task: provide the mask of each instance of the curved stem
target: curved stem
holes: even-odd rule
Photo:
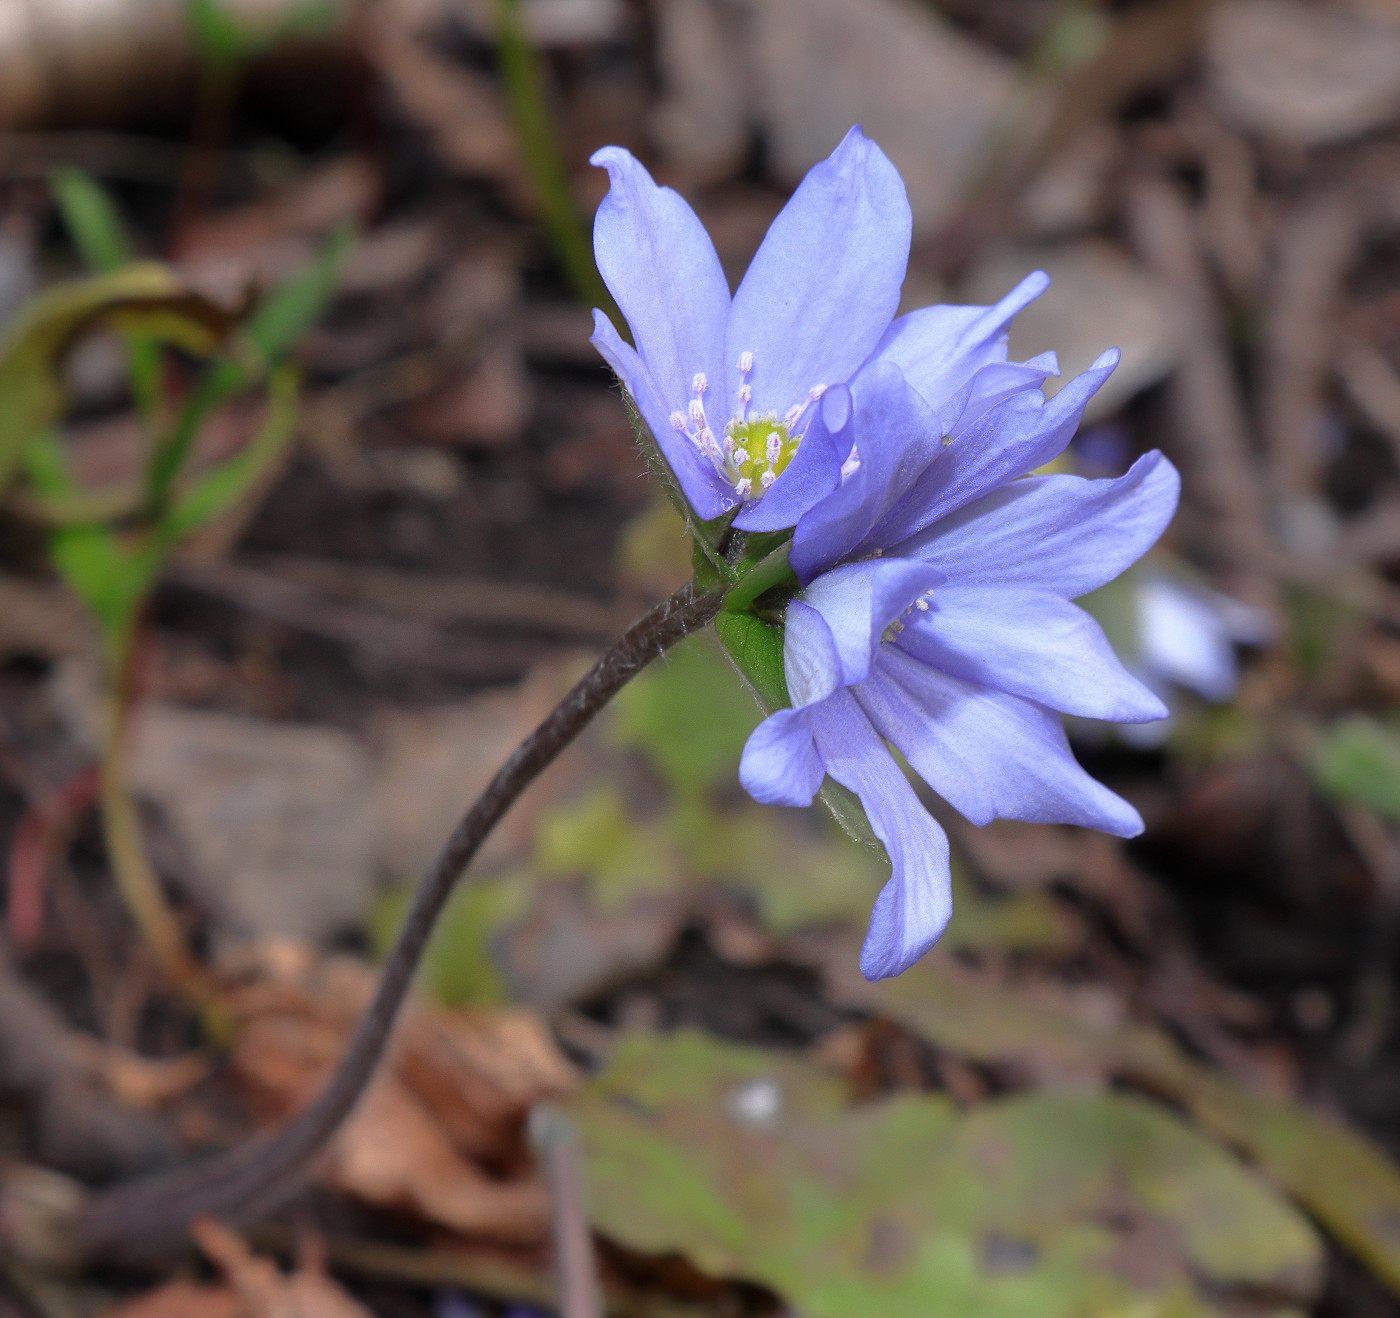
[[[631,677],[691,631],[711,621],[721,606],[721,591],[696,596],[688,585],[635,623],[513,753],[462,818],[421,883],[383,969],[374,998],[359,1023],[335,1072],[315,1100],[276,1132],[199,1163],[96,1195],[73,1224],[79,1247],[95,1251],[176,1235],[196,1216],[235,1213],[265,1204],[322,1150],[357,1103],[380,1060],[433,927],[460,874],[509,807]]]

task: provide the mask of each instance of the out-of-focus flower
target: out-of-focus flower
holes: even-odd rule
[[[642,165],[620,147],[606,147],[591,158],[610,174],[610,189],[595,218],[594,245],[599,270],[633,331],[635,350],[623,341],[605,314],[595,310],[594,343],[625,386],[694,510],[705,520],[739,507],[734,526],[757,531],[792,527],[805,510],[837,487],[843,459],[819,422],[817,403],[830,386],[846,382],[871,358],[892,361],[926,400],[950,415],[944,433],[965,413],[968,422],[1015,391],[1034,388],[1057,369],[1053,353],[1022,363],[1007,362],[1006,327],[1017,311],[1046,288],[1045,275],[1032,274],[995,307],[933,306],[893,320],[908,258],[911,220],[902,180],[884,154],[855,126],[829,158],[812,169],[773,223],[732,300],[716,252],[697,216],[676,192],[656,185]]]
[[[875,903],[860,966],[869,979],[901,973],[937,940],[950,914],[947,841],[887,751],[889,741],[933,790],[976,825],[998,817],[1082,824],[1129,837],[1142,829],[1137,811],[1077,765],[1056,711],[1124,723],[1160,719],[1167,713],[1161,701],[1118,662],[1096,621],[1070,602],[1117,576],[1155,542],[1174,512],[1180,484],[1174,467],[1158,453],[1147,454],[1117,481],[1057,475],[1016,479],[1054,458],[1070,440],[1087,401],[1117,363],[1110,352],[1047,403],[1038,390],[1015,392],[970,421],[954,427],[887,362],[872,363],[847,387],[832,387],[822,398],[819,418],[843,459],[844,480],[798,522],[789,558],[804,588],[785,611],[784,666],[792,707],[773,714],[755,731],[744,751],[740,779],[756,799],[776,804],[809,805],[826,773],[857,794],[892,860],[892,876]]]
[[[1127,667],[1171,707],[1181,687],[1212,703],[1227,702],[1235,695],[1240,680],[1236,646],[1266,644],[1274,634],[1273,622],[1266,612],[1150,563],[1115,584],[1086,605],[1109,626]],[[1171,715],[1161,720],[1119,730],[1119,735],[1131,745],[1142,747],[1160,746],[1172,731]]]

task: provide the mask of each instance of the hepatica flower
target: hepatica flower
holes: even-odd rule
[[[710,239],[694,212],[676,192],[659,186],[626,150],[608,146],[591,157],[610,174],[610,189],[596,215],[594,237],[598,268],[631,327],[637,348],[628,346],[605,315],[596,310],[593,341],[629,392],[695,512],[706,521],[737,508],[733,525],[745,531],[792,527],[804,511],[837,487],[845,458],[821,422],[820,398],[874,358],[893,362],[929,404],[975,414],[1010,393],[1036,386],[1056,370],[1053,353],[1026,363],[1007,362],[1005,327],[1017,310],[1046,287],[1044,275],[1031,276],[996,307],[929,307],[894,320],[909,251],[911,218],[902,181],[887,157],[856,127],[830,157],[812,169],[770,228],[733,298]]]
[[[842,459],[843,479],[798,521],[789,556],[803,589],[786,608],[784,668],[792,706],[765,719],[746,746],[741,767],[743,785],[761,802],[809,805],[826,773],[858,795],[892,862],[892,876],[876,901],[860,967],[872,979],[902,972],[937,940],[950,915],[947,839],[888,752],[892,744],[931,788],[975,825],[1001,818],[1080,824],[1131,837],[1143,827],[1134,808],[1088,775],[1073,758],[1057,711],[1120,723],[1159,720],[1167,712],[1159,699],[1119,664],[1097,623],[1070,601],[1115,578],[1156,540],[1175,510],[1180,481],[1161,454],[1148,454],[1116,481],[1062,475],[1021,477],[1055,457],[1071,438],[1086,402],[1117,363],[1111,352],[1047,403],[1038,390],[1021,389],[978,409],[953,396],[937,408],[889,361],[874,361],[852,380],[825,391],[816,420]]]

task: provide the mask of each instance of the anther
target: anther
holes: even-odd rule
[[[741,447],[734,450],[732,456],[732,460],[736,466],[742,466],[750,462],[750,456],[745,448]]]
[[[689,416],[692,423],[699,427],[704,425],[706,419],[703,404],[698,398],[691,400],[689,407]]]
[[[692,382],[692,392],[697,398],[703,395],[707,389],[707,378],[704,372],[699,372],[694,375]]]
[[[746,476],[737,481],[735,487],[736,492],[741,499],[746,499],[750,496],[752,489],[752,482],[750,478]]]
[[[748,407],[752,397],[752,387],[746,383],[739,388],[738,397],[741,413]]]
[[[930,607],[926,599],[920,598],[915,601],[914,606],[918,611],[927,611]]]
[[[685,431],[687,427],[687,419],[685,415],[679,411],[674,411],[670,417],[670,422],[674,429],[678,431]]]
[[[782,437],[774,430],[768,434],[766,441],[766,457],[769,464],[775,464],[781,455],[782,445]]]
[[[776,479],[775,473],[771,469],[761,473],[760,478],[760,483],[762,490],[766,492],[772,485]]]
[[[754,354],[750,351],[743,351],[739,356],[737,363],[737,367],[741,374],[746,375],[752,370],[754,361]]]

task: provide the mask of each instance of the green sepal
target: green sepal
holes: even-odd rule
[[[725,652],[755,697],[765,715],[791,705],[783,670],[783,627],[750,614],[725,610],[716,617],[715,628]],[[874,833],[858,797],[828,776],[819,793],[820,799],[840,827],[852,840],[884,856],[884,847]]]

